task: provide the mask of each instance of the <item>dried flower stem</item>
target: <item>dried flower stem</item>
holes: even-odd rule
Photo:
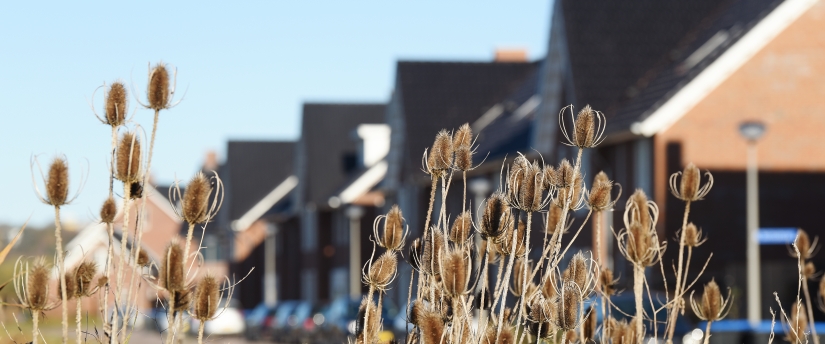
[[[813,315],[811,299],[808,286],[807,279],[804,275],[803,271],[805,263],[803,258],[801,258],[801,255],[797,255],[800,256],[799,261],[800,271],[802,279],[802,287],[805,298],[805,302],[809,324],[811,330],[811,334],[814,344],[819,344],[819,339],[815,327]]]
[[[198,343],[201,344],[203,343],[204,326],[205,322],[204,321],[200,321],[199,323],[198,338]]]
[[[677,319],[681,305],[680,301],[684,292],[682,284],[683,284],[682,279],[686,280],[687,270],[684,270],[684,277],[683,274],[683,263],[685,243],[685,235],[691,202],[692,201],[688,200],[685,203],[685,208],[682,226],[680,232],[680,237],[678,261],[678,266],[676,276],[676,283],[674,292],[673,305],[670,309],[670,313],[668,316],[667,326],[666,343],[670,344],[674,335],[676,319]]]
[[[170,344],[174,343],[174,340],[177,329],[176,325],[174,308],[175,308],[175,291],[169,291],[169,296],[167,316],[167,339],[166,343]]]
[[[81,327],[82,314],[81,309],[81,297],[77,297],[76,300],[76,342],[78,343],[82,343],[81,339],[81,332],[82,334]]]
[[[507,292],[507,286],[513,266],[517,247],[518,245],[518,226],[517,224],[513,227],[511,243],[511,250],[507,266],[505,270],[498,297],[501,301],[496,339],[496,344],[500,343],[501,332],[503,328],[504,314]],[[521,216],[516,216],[516,220]]]
[[[101,313],[104,329],[109,322],[109,317],[105,314],[108,310],[108,298],[111,278],[110,275],[113,253],[114,237],[114,231],[113,223],[107,223],[108,233],[109,237],[107,255],[105,265],[105,270],[104,275],[107,279],[102,295],[103,301],[103,308]],[[117,142],[117,127],[112,125],[111,158],[109,176],[109,197],[113,197],[113,190],[114,176]]]
[[[483,307],[485,300],[485,292],[488,286],[488,270],[489,264],[488,260],[490,247],[491,243],[488,241],[483,258],[483,263],[484,265],[481,273],[478,277],[482,279],[481,284],[479,315],[479,320],[477,325],[477,329],[476,333],[482,333],[482,324],[486,322],[486,318],[483,313],[484,312]]]
[[[122,305],[121,299],[123,275],[125,262],[126,251],[126,246],[128,238],[128,228],[130,209],[131,205],[130,196],[131,189],[129,183],[124,183],[124,194],[123,203],[124,201],[123,221],[120,256],[117,275],[117,279],[115,295],[115,302],[116,306],[113,312],[111,334],[110,332],[111,344],[117,344],[117,338],[116,331],[118,327],[118,315],[119,309]]]
[[[32,311],[32,321],[33,325],[32,332],[32,344],[38,344],[39,328],[39,318],[40,312],[38,311]]]
[[[66,282],[63,251],[62,238],[60,219],[60,206],[54,206],[55,212],[55,226],[56,252],[58,271],[60,278],[62,307],[62,342],[66,343],[68,339],[68,314],[67,301]]]
[[[528,273],[529,265],[526,260],[522,266],[522,288],[518,310],[518,315],[515,323],[520,325],[526,302]],[[526,237],[524,244],[525,246],[525,258],[529,255],[530,249],[529,245],[530,241],[531,226],[532,212],[528,211],[526,215],[527,219],[525,227]],[[521,343],[526,336],[526,332],[524,332],[520,340],[517,337],[517,342]],[[516,246],[514,242],[514,247]],[[532,280],[532,275],[530,279]],[[518,337],[518,332],[516,334]]]
[[[645,268],[639,264],[634,264],[634,291],[636,310],[636,319],[635,323],[636,329],[637,343],[643,343],[644,331],[643,321],[644,317],[643,300],[644,272]]]
[[[705,331],[703,343],[706,344],[710,343],[709,342],[710,332],[712,321],[708,321],[706,327],[706,331]]]

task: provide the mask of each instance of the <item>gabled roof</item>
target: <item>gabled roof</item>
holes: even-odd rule
[[[610,115],[609,109],[633,94],[639,80],[665,66],[680,53],[678,49],[681,43],[690,34],[700,30],[703,20],[724,8],[725,4],[717,0],[696,0],[690,1],[662,0],[612,1],[590,0],[563,0],[562,7],[569,61],[572,72],[572,89],[566,90],[574,97],[577,108],[587,104]]]
[[[356,159],[358,152],[359,142],[353,133],[359,124],[370,123],[384,123],[386,104],[305,103],[303,109],[301,136],[298,146],[299,150],[296,157],[297,167],[299,202],[296,206],[301,207],[307,202],[312,202],[316,205],[322,207],[327,206],[329,196],[348,180],[350,171],[346,171],[347,158]]]
[[[404,164],[403,171],[418,171],[421,167],[421,158],[425,149],[429,147],[438,131],[442,129],[456,129],[465,122],[473,123],[494,106],[505,99],[520,87],[538,68],[539,62],[526,63],[482,62],[471,63],[463,62],[425,62],[399,61],[397,67],[395,96],[402,107],[403,115],[403,150],[394,152],[403,156],[401,160],[389,159]],[[393,133],[394,141],[397,135]]]
[[[596,109],[604,111],[608,119],[607,135],[629,134],[631,125],[650,114],[650,109],[656,107],[699,73],[750,29],[781,1],[775,0],[705,0],[683,1],[666,0],[610,1],[586,0],[581,1],[565,0],[562,4],[573,87],[567,90],[579,107],[589,103]]]
[[[295,143],[280,141],[229,141],[227,147],[226,169],[227,173],[225,184],[227,186],[226,203],[229,207],[230,221],[239,219],[294,173],[294,157]]]

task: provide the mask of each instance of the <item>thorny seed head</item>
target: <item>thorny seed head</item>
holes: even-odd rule
[[[66,288],[66,294],[68,299],[73,299],[82,295],[78,295],[77,285],[75,280],[75,276],[73,272],[65,272]],[[57,285],[60,286],[60,281],[58,278]],[[61,289],[62,291],[62,286]]]
[[[426,311],[421,318],[419,327],[421,335],[422,344],[437,344],[441,343],[445,326],[440,314],[430,311]]]
[[[648,229],[653,227],[653,221],[649,209],[648,199],[643,190],[637,189],[629,199],[625,211],[629,214],[630,222],[638,222],[642,227]]]
[[[436,276],[440,276],[441,266],[440,267],[441,260],[441,256],[443,253],[444,235],[438,230],[434,228],[435,235],[426,237],[423,248],[421,268],[425,273]]]
[[[453,225],[450,232],[450,240],[457,244],[462,244],[466,241],[470,234],[472,223],[471,215],[469,211],[465,210],[454,220]]]
[[[143,197],[143,186],[141,181],[136,181],[131,183],[130,184],[130,195],[129,193],[130,198],[134,200]]]
[[[682,172],[678,172],[671,174],[669,182],[671,191],[674,196],[684,201],[689,202],[701,200],[708,194],[713,185],[713,176],[708,172],[704,173],[708,178],[707,182],[703,185],[701,183],[701,172],[693,163],[689,163]],[[677,180],[680,174],[681,176],[681,181],[677,184]]]
[[[589,105],[586,105],[578,114],[575,123],[575,129],[573,138],[573,142],[575,146],[583,148],[594,147],[594,142],[596,130],[596,123],[595,114]]]
[[[652,265],[656,260],[656,245],[655,238],[652,234],[650,229],[645,227],[639,222],[632,222],[626,233],[625,246],[626,258],[635,264],[645,267]]]
[[[395,256],[395,253],[391,251],[387,251],[375,260],[370,267],[366,277],[365,282],[370,285],[370,287],[380,290],[386,290],[390,283],[395,277],[395,273],[398,266],[398,260]]]
[[[104,202],[101,208],[100,212],[101,222],[103,223],[112,224],[116,215],[117,211],[117,207],[115,201],[113,197],[108,197]]]
[[[63,157],[55,157],[50,166],[47,178],[46,188],[48,199],[47,198],[48,203],[54,206],[60,206],[66,204],[68,193],[69,180],[68,179],[68,165]]]
[[[27,274],[25,283],[26,287],[26,291],[25,296],[28,298],[25,301],[26,307],[33,311],[41,311],[48,308],[49,300],[49,269],[46,267],[44,259],[40,258],[41,259],[36,259],[29,269]]]
[[[605,295],[610,296],[615,293],[615,288],[617,281],[613,279],[613,275],[612,271],[608,268],[603,268],[599,276],[599,282],[601,290]]]
[[[716,321],[725,317],[729,309],[730,297],[730,292],[727,299],[722,297],[719,287],[713,279],[712,281],[705,285],[701,300],[701,305],[697,305],[691,293],[691,307],[693,308],[694,312],[700,319],[708,321]]]
[[[518,198],[518,209],[528,212],[534,212],[538,210],[544,205],[542,201],[543,187],[543,173],[537,162],[533,162],[532,164],[528,163],[525,165],[523,170],[520,174],[521,178],[521,182],[519,183]]]
[[[502,344],[516,344],[515,340],[514,329],[509,325],[505,323],[502,328],[499,335],[497,331],[497,326],[488,326],[483,338],[482,343],[487,344],[493,344],[497,343]],[[439,343],[439,341],[436,341],[432,343]]]
[[[93,286],[93,279],[97,272],[97,264],[91,260],[85,260],[74,270],[73,283],[75,286],[75,297],[86,297],[90,296],[94,293]],[[71,283],[67,279],[67,285]]]
[[[414,325],[420,327],[426,311],[424,304],[420,299],[415,299],[417,300],[412,301],[409,312],[407,315],[409,322]]]
[[[176,292],[175,293],[175,297],[174,312],[178,313],[189,308],[191,304],[192,300],[193,291],[191,286],[190,286]]]
[[[168,108],[170,106],[171,98],[170,77],[165,64],[161,62],[155,65],[155,66],[150,73],[147,94],[149,108],[156,110],[160,110]]]
[[[516,228],[512,228],[502,233],[496,240],[499,249],[498,253],[505,256],[509,256],[515,252],[515,256],[518,257],[524,256],[527,252],[527,247],[525,242],[526,230],[526,225],[523,220],[520,219]],[[516,230],[516,239],[513,238],[513,230]]]
[[[499,192],[495,192],[488,198],[482,215],[481,230],[482,238],[489,240],[492,238],[496,238],[507,231],[511,224],[511,210],[505,199],[503,194]]]
[[[385,217],[383,232],[383,236],[378,236],[378,244],[382,247],[386,248],[390,250],[397,251],[401,249],[403,245],[404,233],[403,218],[402,213],[397,204],[392,207]]]
[[[193,312],[195,318],[203,322],[204,321],[210,320],[214,317],[220,302],[220,287],[218,282],[212,274],[207,274],[199,281],[195,290],[194,300],[195,299]]]
[[[512,283],[511,290],[514,296],[520,297],[528,290],[527,285],[533,282],[529,278],[530,274],[532,271],[532,266],[531,262],[526,259],[522,257],[515,260],[512,272],[513,279]],[[526,269],[527,281],[524,280],[525,276],[525,267]]]
[[[119,81],[115,81],[110,86],[105,96],[105,108],[106,124],[110,125],[113,127],[117,127],[123,124],[125,120],[128,108],[127,98],[127,92],[123,83]]]
[[[594,340],[596,336],[596,332],[598,324],[597,321],[597,316],[595,308],[591,305],[588,310],[586,316],[582,325],[583,327],[583,343],[588,343]]]
[[[807,279],[812,279],[816,273],[816,269],[815,266],[813,262],[807,262],[804,267],[803,270],[803,276]]]
[[[558,291],[556,285],[556,279],[554,274],[549,274],[547,278],[542,282],[541,289],[542,294],[545,299],[550,300],[554,300],[558,294]]]
[[[563,284],[560,302],[557,309],[557,315],[554,319],[557,327],[563,330],[570,330],[575,328],[578,326],[579,320],[578,311],[581,300],[580,288],[573,283],[568,282]]]
[[[184,290],[185,286],[185,282],[183,249],[177,241],[172,241],[164,251],[163,262],[161,265],[160,274],[161,286],[168,291],[175,292]]]
[[[566,158],[562,159],[555,171],[555,176],[553,179],[553,184],[558,188],[562,188],[570,186],[574,183],[574,178],[573,176],[574,168]]]
[[[574,282],[580,289],[584,289],[588,285],[589,271],[586,260],[583,253],[579,252],[574,255],[569,264],[567,269],[564,274],[563,282],[565,283]]]
[[[813,252],[811,242],[807,233],[802,229],[797,230],[797,235],[795,239],[794,244],[797,248],[799,252],[799,255],[794,254],[795,258],[799,258],[803,260],[808,260]]]
[[[453,157],[454,149],[451,134],[445,130],[441,130],[437,135],[431,149],[428,154],[427,161],[428,172],[434,177],[440,177],[453,166]]]
[[[115,177],[125,183],[131,183],[140,180],[141,158],[141,144],[134,132],[127,132],[122,135],[117,148],[116,165]]]
[[[581,173],[577,173],[574,178],[571,186],[567,186],[559,189],[556,202],[554,202],[558,207],[563,207],[567,201],[569,196],[570,202],[570,209],[576,209],[580,205],[581,195],[583,187],[583,177]],[[572,189],[572,196],[571,193],[571,187]]]
[[[685,246],[693,248],[697,247],[704,243],[706,239],[702,235],[702,231],[700,230],[691,222],[685,228]]]
[[[209,197],[213,190],[209,180],[202,172],[198,172],[192,179],[186,187],[181,205],[182,209],[181,213],[184,220],[191,224],[203,223],[210,220],[209,201]]]
[[[150,265],[151,261],[148,255],[144,249],[139,249],[138,252],[137,265],[143,267]]]
[[[611,192],[613,187],[613,183],[604,172],[600,172],[595,176],[588,198],[588,206],[594,211],[602,211],[607,210],[613,206],[611,198]]]
[[[555,181],[556,175],[556,171],[553,166],[548,164],[544,166],[542,171],[543,175],[543,183],[542,188],[546,190],[550,190],[556,186]]]
[[[101,276],[97,281],[97,287],[100,288],[104,287],[108,282],[108,277],[104,276]]]
[[[472,130],[469,125],[469,124],[464,123],[455,134],[453,140],[453,146],[455,150],[455,164],[457,169],[461,171],[467,171],[472,169],[472,154],[473,156],[472,147]]]
[[[442,261],[441,265],[442,269],[442,282],[445,292],[452,297],[457,297],[466,293],[470,275],[469,264],[469,258],[461,249],[456,249],[445,253],[442,257]]]
[[[357,343],[374,343],[378,341],[378,327],[380,324],[378,317],[380,317],[377,306],[370,300],[368,298],[364,297],[359,307],[358,316],[356,323],[356,334],[358,338]],[[366,328],[371,333],[365,333],[365,323],[365,319],[368,323],[368,328]]]

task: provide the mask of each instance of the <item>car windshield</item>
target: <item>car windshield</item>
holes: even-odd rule
[[[267,314],[268,313],[270,308],[265,304],[260,304],[249,313],[248,318],[249,320],[254,321],[263,319]]]
[[[302,302],[297,306],[295,310],[294,315],[297,320],[302,321],[308,317],[309,317],[312,309],[312,305],[308,302]]]
[[[275,318],[277,319],[278,323],[284,323],[289,315],[291,314],[297,303],[298,302],[292,301],[286,301],[281,304],[278,308],[276,312]]]

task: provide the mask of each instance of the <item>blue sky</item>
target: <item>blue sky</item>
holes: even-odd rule
[[[80,169],[86,170],[87,182],[79,197],[62,211],[67,221],[82,224],[93,219],[108,190],[107,155],[111,131],[95,119],[88,104],[96,87],[120,78],[133,85],[139,97],[144,97],[147,65],[162,60],[178,67],[178,90],[188,92],[179,107],[161,113],[152,174],[161,183],[169,183],[176,177],[185,180],[199,167],[207,150],[216,150],[222,157],[227,139],[296,140],[300,126],[300,106],[304,101],[385,102],[391,93],[396,60],[447,60],[490,61],[496,47],[525,47],[531,59],[539,59],[546,50],[551,4],[546,0],[521,1],[355,1],[143,2],[139,3],[107,2],[78,4],[71,2],[38,3],[19,1],[0,3],[0,160],[0,223],[20,224],[30,216],[36,226],[52,221],[53,210],[37,201],[32,187],[29,161],[36,154],[46,164],[56,153],[68,156],[73,190],[80,181]],[[151,111],[138,109],[133,120],[151,130]],[[100,91],[93,102],[99,110],[103,98]]]

